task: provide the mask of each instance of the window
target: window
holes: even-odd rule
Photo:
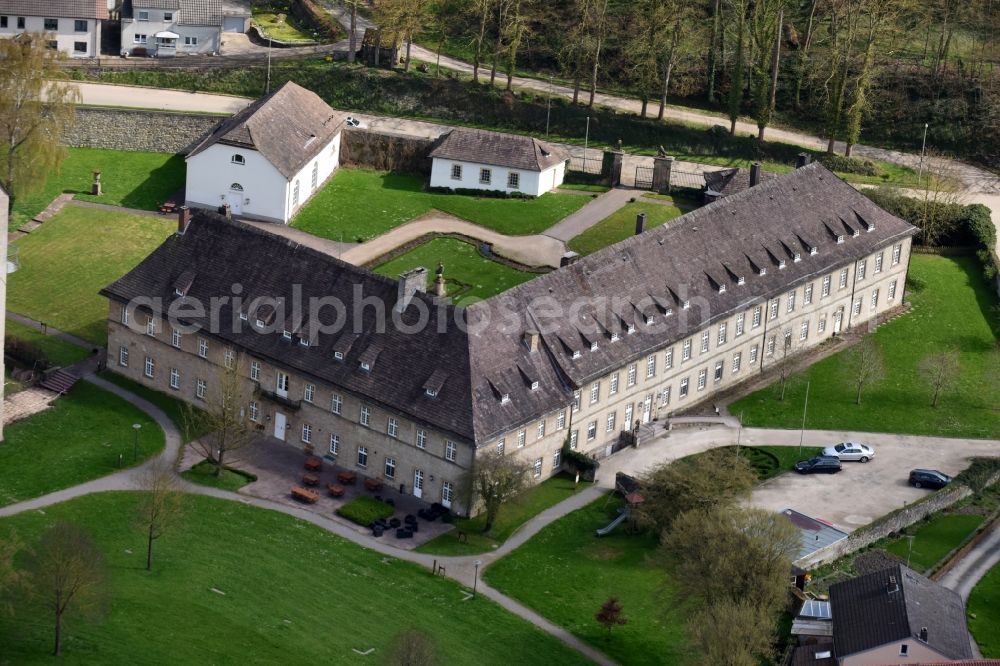
[[[710,334],[708,331],[704,331],[701,336],[700,348],[700,352],[703,354],[708,352],[710,343]]]
[[[231,163],[235,165],[245,165],[245,157],[240,154],[233,154],[231,157]]]
[[[163,17],[163,21],[166,22],[172,22],[173,20],[173,12],[164,12]]]
[[[119,356],[119,365],[123,367],[128,367],[129,352],[128,348],[125,346],[121,346]]]
[[[235,362],[235,351],[231,348],[227,348],[224,352],[224,364],[226,368],[233,369]]]
[[[534,462],[532,468],[532,473],[534,478],[538,478],[541,477],[542,473],[543,459],[538,457]]]
[[[8,26],[8,17],[6,16],[0,16],[0,28],[7,28]]]
[[[739,373],[741,366],[742,356],[741,352],[737,352],[733,354],[732,367],[732,373],[735,374]]]
[[[343,399],[341,395],[334,393],[331,397],[331,404],[330,409],[333,414],[339,415],[342,413]]]
[[[371,411],[370,407],[366,405],[362,405],[360,408],[360,412],[359,421],[361,425],[368,426],[370,425],[370,421]]]
[[[777,318],[778,314],[779,302],[777,298],[770,304],[769,319],[773,320]]]
[[[45,18],[43,23],[45,31],[58,31],[58,19],[54,18]]]
[[[616,412],[613,411],[607,414],[606,421],[606,432],[612,432],[615,430],[616,420]]]
[[[194,36],[184,36],[184,44],[187,46],[196,46],[198,43],[198,37]]]
[[[334,456],[339,455],[339,448],[340,442],[339,435],[331,433],[329,440],[329,453]]]
[[[482,168],[480,171],[479,182],[482,184],[491,184],[491,169],[486,168]]]
[[[319,175],[318,168],[318,162],[314,162],[311,173],[311,189],[314,190],[318,187],[318,176]]]
[[[893,280],[888,287],[887,300],[890,301],[894,300],[896,291],[897,281]]]
[[[145,377],[152,378],[154,375],[155,365],[154,361],[151,357],[147,356],[145,358],[144,371]]]
[[[845,268],[841,270],[839,278],[839,284],[838,288],[843,289],[847,287],[848,279],[848,270],[849,269]]]
[[[879,289],[875,289],[872,293],[870,307],[871,310],[875,310],[878,306],[879,294]]]
[[[209,344],[206,338],[199,338],[199,343],[198,356],[203,358],[207,358]]]
[[[724,345],[727,341],[727,323],[723,323],[719,324],[718,330],[717,345]]]
[[[875,258],[873,273],[877,274],[882,271],[883,262],[883,258],[884,252],[878,254]]]
[[[817,326],[817,332],[821,334],[825,332],[826,324],[826,317],[824,314],[819,320]]]
[[[260,413],[259,412],[259,403],[255,401],[250,401],[249,406],[249,416],[250,420],[255,422],[259,420]]]
[[[899,656],[908,656],[908,644],[905,644],[905,643],[900,645],[899,654]]]
[[[88,45],[87,42],[81,41],[74,41],[74,53],[87,53],[88,49]]]
[[[790,313],[795,310],[796,292],[792,290],[786,297],[786,313]]]
[[[88,32],[88,21],[76,19],[74,22],[74,32]],[[6,22],[6,17],[4,17],[4,22]],[[5,25],[2,27],[6,27]]]
[[[300,195],[300,185],[299,180],[296,180],[293,187],[293,207],[297,207],[299,205]]]
[[[614,395],[618,393],[619,379],[619,373],[612,373],[609,384],[609,395]]]
[[[650,354],[647,358],[646,374],[646,378],[651,378],[655,376],[656,372],[656,354]]]
[[[445,447],[445,459],[451,462],[455,462],[457,449],[455,443],[449,440],[446,440]]]
[[[735,331],[735,336],[738,337],[742,336],[744,333],[744,329],[745,313],[742,312],[737,315]]]
[[[897,265],[901,259],[901,248],[902,244],[897,244],[893,246],[892,254],[892,258],[891,262],[893,266]]]
[[[804,320],[800,326],[800,334],[799,338],[801,342],[808,338],[809,326],[809,320]]]
[[[866,267],[867,262],[864,258],[858,261],[856,272],[856,280],[859,282],[865,279]]]
[[[367,447],[359,446],[357,450],[357,465],[363,468],[367,466],[368,454]]]
[[[308,444],[311,443],[312,435],[312,426],[309,424],[302,424],[301,429],[301,441]]]
[[[386,457],[385,461],[384,470],[384,474],[387,479],[394,479],[396,466],[395,459],[390,457]]]
[[[451,482],[444,481],[442,485],[442,503],[446,508],[450,508],[451,504],[453,500],[454,496],[453,486]]]
[[[312,403],[314,399],[315,393],[315,384],[307,383],[304,388],[303,398],[305,402]]]
[[[628,366],[627,371],[627,386],[631,387],[635,386],[636,382],[637,374],[637,364],[633,363]]]
[[[587,441],[591,441],[596,439],[597,429],[597,422],[598,421],[594,420],[588,423],[587,432]]]
[[[416,433],[416,437],[415,444],[417,448],[422,449],[426,449],[427,438],[426,431],[422,429],[418,429]]]
[[[690,338],[684,341],[682,348],[682,361],[686,361],[691,358],[692,342]]]
[[[179,371],[175,368],[171,368],[169,375],[169,382],[170,388],[175,389],[179,389],[180,383],[180,378]]]
[[[761,325],[762,315],[762,306],[759,305],[754,308],[752,319],[752,328],[756,328]]]
[[[181,347],[182,340],[182,336],[181,332],[177,329],[172,329],[171,334],[171,343],[173,347],[177,348]]]
[[[25,17],[17,17],[17,29],[25,29],[26,25],[26,22]]]
[[[542,439],[545,435],[545,423],[544,419],[538,422],[537,427],[536,435],[536,439]]]
[[[147,319],[146,330],[146,335],[155,337],[156,331],[156,321],[152,316]]]
[[[766,355],[770,357],[774,355],[776,340],[775,336],[773,335],[767,340],[766,347]]]
[[[260,362],[255,360],[250,362],[250,379],[253,381],[259,381],[260,377]]]
[[[860,315],[862,308],[862,298],[857,298],[853,304],[852,311],[854,316]]]
[[[557,449],[553,455],[553,460],[552,464],[553,470],[559,470],[561,463],[561,450]]]
[[[198,379],[196,385],[196,397],[200,399],[204,399],[206,394],[207,385],[205,381],[201,379]]]
[[[634,407],[633,403],[627,403],[624,414],[624,426],[628,428],[632,428],[632,422],[634,411]]]
[[[750,348],[749,353],[749,358],[748,360],[751,365],[756,363],[758,354],[758,345],[755,344]]]
[[[689,389],[689,378],[683,378],[680,383],[679,394],[680,398],[688,397]]]
[[[590,389],[590,404],[593,404],[599,401],[600,395],[600,381],[594,381]]]
[[[574,391],[574,400],[572,408],[573,412],[579,411],[581,404],[581,391]]]
[[[558,414],[556,424],[556,429],[559,430],[564,429],[566,425],[566,411],[564,410]]]
[[[706,385],[707,381],[707,369],[702,368],[699,372],[698,379],[698,389],[699,391],[704,389]]]
[[[672,348],[665,352],[664,358],[665,362],[664,366],[666,370],[672,369],[673,365],[674,349]]]
[[[504,455],[505,447],[505,438],[500,438],[497,443],[496,448],[496,453],[501,456]]]
[[[723,374],[724,364],[721,360],[716,362],[714,373],[714,381],[717,382],[721,381]]]
[[[388,436],[395,438],[398,436],[398,421],[394,418],[389,418],[387,422],[387,432]]]
[[[462,180],[462,166],[458,164],[453,164],[451,167],[451,179],[456,180]]]
[[[149,12],[144,10],[138,10],[137,13],[137,21],[149,21]]]
[[[804,292],[803,305],[808,305],[812,303],[813,297],[813,284],[811,283],[804,288]]]
[[[515,172],[511,172],[508,174],[508,178],[507,187],[510,189],[519,189],[519,173]]]
[[[579,434],[578,430],[572,430],[570,434],[570,450],[577,450],[578,438],[578,434]]]
[[[827,274],[823,279],[821,291],[821,297],[828,297],[830,293],[831,283],[831,276]]]
[[[526,436],[526,430],[522,429],[517,432],[517,449],[524,448],[525,444]]]

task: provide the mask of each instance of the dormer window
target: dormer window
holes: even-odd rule
[[[786,263],[784,259],[780,259],[778,265],[779,270],[785,268]]]
[[[811,256],[817,254],[818,252],[818,248],[814,246],[813,246],[809,248],[809,252]]]
[[[299,342],[300,346],[308,347],[310,344],[309,340],[306,338],[299,338]]]
[[[255,325],[260,328],[264,328],[265,327],[265,323],[264,321],[260,319],[256,319]]]
[[[793,258],[793,262],[799,262],[801,259],[801,254],[797,252],[795,252]]]
[[[634,324],[629,324],[627,328],[627,333],[630,334],[634,334],[636,330],[636,328]]]
[[[845,242],[845,238],[843,234],[839,234],[841,235],[838,235],[836,240],[837,244],[842,244]]]
[[[646,325],[650,325],[654,323],[655,319],[656,318],[652,315],[645,315],[644,318],[644,322]]]
[[[673,315],[673,308],[671,307],[667,307],[664,313],[665,317],[669,317]]]
[[[244,312],[240,312],[240,319],[243,321],[247,321],[248,319],[248,313]]]
[[[858,229],[854,229],[852,233],[852,237],[858,237],[860,234],[860,230]]]
[[[425,395],[432,398],[437,397],[438,393],[434,390],[429,388],[425,390]]]
[[[363,361],[362,360],[359,364],[360,369],[367,372],[371,370],[371,366],[370,363]]]
[[[766,275],[766,268],[762,267],[760,268],[759,268],[757,272],[759,276],[763,276]]]
[[[726,293],[726,285],[722,284],[721,283],[718,287],[718,293],[721,294]]]
[[[688,300],[684,300],[682,304],[682,309],[686,310],[690,308],[690,301]]]
[[[597,350],[598,346],[597,342],[591,342],[590,347],[590,351],[593,352]]]
[[[737,284],[740,285],[744,285],[745,283],[745,277],[743,276],[739,276],[737,280]]]
[[[231,157],[231,163],[235,165],[245,165],[245,159],[243,155],[239,154],[233,154]]]
[[[619,333],[615,332],[611,332],[611,341],[614,342],[618,341],[620,338]]]
[[[505,393],[501,396],[500,400],[501,404],[506,404],[510,402],[510,397],[509,393]]]
[[[291,340],[292,339],[292,335],[291,331],[287,330],[283,330],[283,334],[282,332],[283,339],[287,340]]]
[[[343,360],[344,356],[343,352],[339,351],[335,351],[334,354],[334,358],[337,360]]]
[[[530,390],[534,391],[538,390],[539,386],[539,382],[537,381],[532,381],[530,385]]]
[[[869,223],[866,229],[867,232],[869,233],[875,230],[875,224],[873,223]]]
[[[580,358],[581,354],[582,353],[578,350],[573,350],[572,353],[571,358],[576,359]]]

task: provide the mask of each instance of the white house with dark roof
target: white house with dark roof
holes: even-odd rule
[[[108,19],[109,15],[105,0],[49,0],[42,2],[35,0],[0,0],[0,38],[9,38],[25,32],[46,34],[51,47],[73,57],[95,57],[100,54],[101,34],[101,21]]]
[[[223,21],[223,0],[125,0],[122,7],[121,32],[121,49],[123,54],[169,57],[182,54],[216,53],[220,50]]]
[[[233,215],[268,221],[287,223],[298,209],[331,177],[339,164],[341,136],[346,117],[333,109],[314,93],[289,81],[275,91],[223,122],[187,155],[186,199],[187,206],[212,209],[228,204]]]
[[[539,196],[559,186],[563,182],[568,154],[565,150],[531,137],[476,130],[455,129],[441,136],[430,153],[432,160],[430,187],[494,191]]]

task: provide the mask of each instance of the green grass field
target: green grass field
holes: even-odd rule
[[[435,271],[439,261],[444,263],[446,283],[449,298],[455,303],[465,305],[471,300],[481,300],[502,292],[537,276],[537,274],[521,271],[482,256],[475,245],[457,238],[442,237],[433,239],[393,259],[374,268],[375,272],[395,279],[402,273],[418,266],[426,267],[429,271],[428,292],[432,289]]]
[[[921,572],[927,572],[937,565],[949,553],[960,546],[967,537],[972,534],[984,520],[983,516],[972,514],[939,514],[926,522],[922,522],[913,532],[912,551],[908,538],[902,538],[887,545],[885,549],[906,561],[909,555],[910,567]]]
[[[1000,329],[995,297],[983,279],[981,265],[971,258],[948,258],[926,255],[913,255],[910,266],[910,279],[917,288],[908,288],[907,298],[913,303],[913,311],[879,328],[873,335],[882,348],[887,379],[865,391],[861,407],[854,404],[853,390],[842,378],[840,354],[822,360],[791,381],[784,402],[778,402],[775,384],[758,391],[730,405],[730,413],[744,415],[744,425],[758,427],[800,428],[807,379],[812,383],[806,428],[902,433],[982,438],[996,437],[1000,430],[1000,421],[995,390],[983,390],[989,386],[990,360]],[[943,395],[938,408],[930,408],[931,396],[917,369],[924,356],[946,349],[953,344],[960,349],[961,378],[955,387]]]
[[[636,216],[640,213],[646,213],[647,217],[646,226],[647,230],[661,225],[670,220],[680,216],[685,212],[675,206],[638,201],[627,204],[611,215],[569,241],[568,247],[582,255],[587,255],[610,245],[626,239],[635,233]]]
[[[431,210],[436,209],[508,235],[524,235],[540,233],[590,201],[587,197],[571,194],[549,193],[534,199],[503,199],[423,192],[424,179],[410,175],[341,168],[324,189],[316,194],[293,219],[292,226],[312,234],[337,241],[352,242],[371,239]]]
[[[312,35],[300,29],[292,18],[286,14],[280,16],[275,12],[254,8],[252,18],[254,23],[260,27],[266,37],[276,40],[287,42],[310,41],[314,39]]]
[[[29,543],[47,525],[60,518],[88,529],[108,559],[111,612],[101,624],[67,621],[62,662],[73,664],[155,663],[164,665],[213,664],[380,664],[386,659],[386,649],[395,634],[413,625],[426,632],[435,644],[441,664],[580,664],[586,661],[560,643],[481,596],[465,602],[461,586],[421,568],[357,546],[308,523],[277,513],[213,498],[187,496],[184,501],[185,521],[156,543],[153,572],[145,572],[145,541],[132,524],[138,497],[130,493],[102,493],[0,521],[0,536],[13,529]],[[0,654],[7,663],[28,665],[52,663],[49,616],[31,607],[10,617],[0,617]]]
[[[980,581],[972,591],[967,604],[967,611],[969,628],[984,657],[991,658],[1000,658],[1000,564],[993,567]]]
[[[684,631],[685,610],[674,603],[669,581],[662,568],[653,562],[658,540],[649,534],[628,535],[623,524],[608,536],[596,538],[594,531],[612,521],[620,502],[602,498],[553,523],[511,554],[486,569],[483,577],[490,585],[520,601],[622,664],[680,664],[688,656]],[[593,617],[610,595],[618,596],[628,623],[612,630],[610,635]]]
[[[187,425],[185,417],[186,403],[168,394],[147,387],[110,370],[106,370],[101,373],[101,377],[127,390],[148,401],[163,411],[179,430],[186,441],[200,437],[205,432],[186,433]]]
[[[495,549],[505,541],[522,525],[543,511],[570,497],[578,491],[587,487],[588,483],[575,484],[573,478],[564,473],[556,476],[528,489],[519,498],[504,504],[489,534],[484,533],[485,519],[484,513],[469,519],[455,518],[455,529],[444,534],[418,547],[416,551],[449,556],[467,555],[485,552]],[[462,542],[458,540],[458,531],[465,533],[468,541]]]
[[[141,461],[163,449],[165,437],[158,425],[149,417],[123,400],[82,380],[67,394],[57,399],[51,408],[4,428],[4,442],[0,447],[0,505],[7,505],[73,486],[119,470],[119,455],[124,466],[132,466],[135,435],[132,426],[136,423],[141,425],[138,438],[137,461]]]
[[[92,351],[77,346],[56,337],[44,334],[40,331],[8,319],[5,324],[5,335],[14,337],[36,346],[42,350],[53,365],[64,367],[85,359],[91,355]]]
[[[43,187],[33,192],[17,197],[10,219],[10,230],[16,229],[43,210],[55,197],[64,192],[75,193],[77,199],[146,210],[156,210],[160,204],[184,186],[185,164],[182,156],[173,154],[123,151],[87,148],[67,148],[68,155],[57,171],[49,175]],[[102,171],[103,196],[98,197],[90,195],[94,170]]]
[[[795,463],[812,457],[819,454],[822,449],[818,447],[803,447],[800,454],[799,446],[740,446],[739,454],[747,459],[757,475],[758,479],[762,482],[794,469]],[[735,456],[738,448],[734,446],[724,446],[712,451],[721,451]],[[701,453],[681,459],[686,460],[705,454]]]
[[[207,460],[203,460],[180,474],[184,479],[198,484],[235,492],[240,488],[256,480],[256,476],[250,473],[228,467],[225,467],[221,476],[215,476],[215,466]]]
[[[172,218],[122,214],[73,206],[68,206],[29,235],[19,240],[21,268],[8,279],[8,309],[100,345],[106,342],[108,303],[97,291],[120,277],[136,265],[163,241],[177,225]]]

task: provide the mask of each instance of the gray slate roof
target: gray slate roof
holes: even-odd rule
[[[966,624],[964,603],[958,594],[900,564],[890,568],[830,586],[830,596],[833,610],[835,651],[839,659],[889,643],[907,641],[918,641],[921,629],[927,627],[927,646],[949,659],[967,659],[973,656]]]
[[[801,513],[792,509],[785,509],[782,513],[800,532],[800,546],[795,558],[795,562],[814,552],[848,537],[847,533],[828,524]]]
[[[222,0],[126,0],[123,4],[123,16],[127,18],[133,18],[135,9],[177,10],[178,14],[176,18],[178,24],[194,26],[222,26]]]
[[[704,172],[703,174],[707,187],[723,196],[727,196],[750,188],[750,170],[743,168],[731,168],[722,170]],[[761,170],[760,175],[760,184],[777,178],[778,174]]]
[[[36,0],[0,0],[0,14],[7,15],[32,16],[54,18],[105,19],[109,18],[106,0],[47,0],[43,2]]]
[[[321,151],[342,128],[346,117],[329,106],[316,94],[290,81],[269,95],[260,99],[233,116],[221,122],[187,157],[190,158],[218,143],[236,147],[257,150],[286,178],[290,179]]]
[[[568,151],[531,137],[478,130],[455,129],[441,136],[430,152],[430,157],[499,166],[530,171],[542,171],[569,158]]]

